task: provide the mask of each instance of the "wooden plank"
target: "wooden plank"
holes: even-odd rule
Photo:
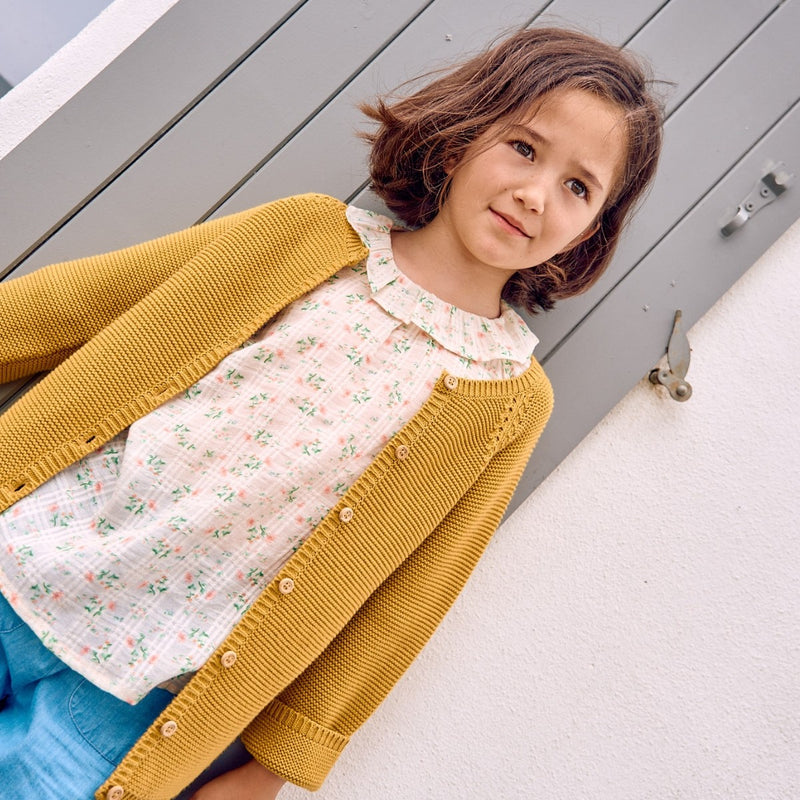
[[[103,186],[107,180],[138,154],[188,108],[197,102],[260,38],[267,37],[305,0],[230,0],[224,4],[212,0],[181,0],[85,87],[0,162],[0,219],[3,225],[0,240],[0,274],[65,221]]]
[[[617,0],[602,2],[595,0],[555,0],[537,20],[537,24],[561,26],[565,25],[575,27],[585,32],[602,38],[613,43],[624,44],[641,28],[657,15],[659,11],[670,0]]]
[[[390,0],[372,0],[356,3],[309,0],[216,88],[157,141],[134,164],[105,188],[101,197],[55,235],[18,269],[18,273],[91,249],[104,251],[184,227],[196,221],[268,152],[279,147],[284,139],[340,90],[381,47],[432,1],[422,0],[400,4]],[[273,76],[266,84],[264,76]]]
[[[540,339],[537,354],[544,359],[569,333],[637,263],[727,171],[782,114],[800,94],[800,50],[794,44],[789,33],[800,29],[800,2],[791,0],[777,8],[681,105],[667,122],[661,164],[653,188],[621,243],[616,256],[602,280],[585,295],[571,299],[553,312],[535,317],[531,323]]]
[[[528,23],[548,3],[519,0],[504,3],[488,18],[483,7],[477,4],[464,4],[462,0],[439,0],[429,7],[379,53],[368,66],[345,87],[341,94],[323,108],[283,147],[261,165],[257,172],[215,211],[215,215],[244,209],[264,201],[306,191],[322,192],[346,199],[365,183],[366,175],[366,148],[354,133],[366,127],[366,120],[357,109],[358,102],[373,99],[377,93],[390,90],[404,81],[434,69],[479,48],[499,32]]]
[[[762,174],[765,162],[782,160],[797,171],[800,166],[800,101],[796,101],[790,112],[774,125],[637,267],[615,289],[593,313],[583,321],[547,360],[546,371],[554,386],[556,401],[554,412],[508,511],[516,507],[652,367],[665,352],[676,308],[681,309],[687,330],[764,251],[800,217],[800,189],[793,187],[753,217],[727,240],[719,234],[719,219],[734,198],[742,199]],[[791,29],[786,29],[784,40],[791,45]],[[741,325],[757,324],[757,320],[741,320]],[[743,375],[743,391],[749,388]],[[686,380],[692,381],[691,366]]]
[[[692,0],[671,0],[629,43],[630,48],[650,60],[657,68],[659,78],[665,78],[677,85],[670,90],[667,105],[668,114],[675,110],[713,71],[719,68],[740,43],[780,5],[780,0],[704,0],[703,4]]]

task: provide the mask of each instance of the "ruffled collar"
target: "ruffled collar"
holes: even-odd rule
[[[413,282],[398,269],[392,253],[390,232],[393,224],[390,218],[349,205],[346,213],[347,219],[369,250],[366,266],[371,296],[385,311],[406,324],[413,323],[442,346],[461,357],[478,362],[503,359],[525,365],[529,363],[538,340],[519,314],[505,301],[501,301],[501,313],[498,318],[490,319],[461,309],[438,298]]]

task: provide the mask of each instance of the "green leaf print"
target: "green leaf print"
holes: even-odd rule
[[[76,474],[76,479],[80,487],[86,489],[93,487],[94,481],[89,471],[78,470]]]
[[[316,345],[318,341],[318,337],[313,336],[309,336],[296,341],[297,349],[297,353],[300,354],[304,353],[307,350]]]
[[[131,494],[128,499],[128,503],[123,507],[135,515],[141,515],[147,506],[146,501],[142,498],[134,494]]]
[[[107,569],[103,569],[95,576],[95,580],[107,588],[115,588],[119,582],[119,576]]]
[[[143,645],[145,638],[145,633],[140,633],[134,641],[130,637],[128,640],[129,647],[133,641],[133,643],[128,663],[128,666],[132,666],[143,661],[147,658],[149,651],[147,647]]]
[[[311,417],[315,416],[317,412],[317,408],[309,398],[304,398],[298,406],[298,410],[306,416]]]
[[[105,604],[96,596],[92,596],[84,607],[91,617],[97,617],[102,615],[105,609]]]
[[[316,440],[309,443],[304,444],[301,448],[301,452],[305,455],[309,456],[318,454],[322,449],[320,440]]]
[[[159,475],[162,473],[165,463],[159,456],[155,454],[150,454],[146,460],[146,464],[150,467],[152,471],[155,475]]]
[[[92,649],[90,658],[92,662],[99,664],[106,662],[111,658],[111,643],[107,640],[100,648]]]
[[[325,384],[325,379],[321,376],[316,373],[310,373],[306,378],[306,383],[312,386],[316,389],[321,389],[324,382]]]
[[[264,363],[269,363],[274,360],[275,354],[273,351],[267,351],[262,347],[258,347],[256,351],[253,355],[253,358],[258,361]]]
[[[230,368],[225,374],[225,380],[229,383],[235,388],[238,388],[241,384],[245,377],[244,375],[239,372],[236,368]]]
[[[168,590],[168,579],[166,575],[162,575],[158,580],[147,584],[146,591],[149,594],[155,596]]]
[[[361,356],[358,350],[354,346],[350,346],[345,354],[346,357],[354,366],[358,367],[363,364],[363,356]]]
[[[97,519],[95,528],[98,534],[102,536],[106,536],[116,529],[114,525],[105,517],[101,517]]]
[[[274,438],[274,434],[265,429],[261,429],[256,432],[254,436],[254,440],[260,444],[267,444],[270,440]]]

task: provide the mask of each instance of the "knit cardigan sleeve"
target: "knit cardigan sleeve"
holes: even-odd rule
[[[553,409],[551,387],[542,372],[542,382],[516,436],[491,458],[483,473],[415,552],[379,587],[321,655],[257,717],[240,738],[254,758],[279,776],[310,790],[317,790],[354,732],[370,716],[418,654],[460,592],[502,518],[531,453]]]
[[[241,212],[193,226],[182,231],[112,252],[50,265],[23,276],[0,282],[0,384],[53,369],[125,311],[137,303],[204,248],[243,219],[248,212]]]

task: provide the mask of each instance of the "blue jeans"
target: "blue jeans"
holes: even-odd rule
[[[54,656],[13,610],[0,593],[0,794],[4,800],[90,800],[126,753],[173,697],[163,689],[152,690],[140,703],[132,706],[97,688]]]

